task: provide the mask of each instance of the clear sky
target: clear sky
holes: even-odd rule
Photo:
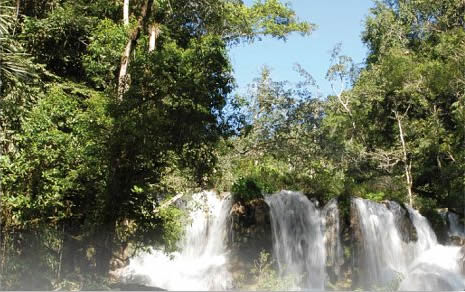
[[[262,66],[266,65],[272,68],[272,78],[277,81],[287,80],[295,82],[300,80],[298,73],[293,69],[296,63],[302,64],[303,68],[313,75],[319,86],[322,94],[326,95],[332,92],[329,84],[324,78],[329,65],[329,52],[337,43],[342,42],[342,53],[353,58],[354,62],[362,63],[368,51],[360,39],[364,24],[364,20],[373,4],[372,0],[289,0],[288,2],[295,11],[300,20],[305,20],[318,25],[317,29],[309,36],[303,37],[298,34],[292,34],[286,42],[275,39],[267,38],[252,44],[240,44],[230,49],[230,55],[235,73],[239,93],[244,93],[249,83],[259,75]],[[253,0],[245,0],[245,3],[250,4]]]

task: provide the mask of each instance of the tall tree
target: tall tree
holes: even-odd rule
[[[378,1],[366,21],[366,27],[363,38],[370,51],[366,66],[341,104],[342,110],[335,108],[329,114],[330,120],[338,121],[350,120],[359,126],[339,124],[347,140],[352,139],[358,155],[371,162],[383,173],[396,176],[403,176],[406,193],[405,200],[411,204],[421,206],[429,201],[444,205],[451,205],[453,198],[459,199],[459,190],[464,186],[460,178],[464,161],[456,158],[463,154],[463,128],[458,113],[463,111],[463,91],[456,86],[463,78],[459,71],[463,69],[463,55],[455,53],[463,49],[464,26],[463,18],[456,13],[464,9],[464,1],[398,1]],[[344,105],[351,104],[350,115]]]

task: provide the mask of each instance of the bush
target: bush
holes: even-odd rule
[[[298,281],[298,277],[294,276],[286,276],[280,277],[277,272],[273,267],[273,262],[270,258],[270,254],[262,250],[260,253],[258,260],[254,260],[254,266],[251,271],[254,276],[256,284],[255,285],[255,290],[282,291],[290,290],[294,290],[296,285],[295,285]]]
[[[250,177],[241,177],[234,183],[232,187],[232,191],[233,197],[235,201],[248,201],[252,200],[256,198],[263,198],[263,187],[261,183],[257,179]]]

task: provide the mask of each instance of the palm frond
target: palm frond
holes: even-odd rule
[[[0,1],[0,35],[8,34],[9,30],[13,24],[14,24],[15,20],[14,14],[15,8],[7,5],[8,3],[5,1]]]
[[[15,40],[11,33],[11,29],[16,20],[14,14],[15,8],[8,5],[7,1],[3,0],[0,0],[0,85],[7,84],[13,84],[18,81],[23,81],[30,77],[34,76],[32,65],[29,55],[25,53],[23,48],[19,42]]]

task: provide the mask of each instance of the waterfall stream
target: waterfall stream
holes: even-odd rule
[[[128,282],[132,281],[171,290],[188,290],[192,291],[217,290],[227,290],[231,285],[231,278],[227,268],[227,253],[224,239],[226,235],[226,221],[232,203],[229,198],[221,199],[213,192],[202,192],[194,195],[190,208],[194,209],[190,214],[193,223],[186,225],[185,235],[179,244],[179,252],[167,254],[160,250],[152,250],[148,253],[143,253],[131,260],[129,266],[122,272],[124,281]]]
[[[300,277],[297,285],[299,288],[323,290],[325,277],[324,271],[325,263],[325,251],[322,226],[322,220],[319,211],[311,201],[300,192],[282,191],[265,198],[270,207],[272,226],[274,255],[277,261],[281,276]]]
[[[465,237],[465,227],[459,222],[459,218],[458,214],[452,213],[453,212],[448,212],[447,214],[449,225],[449,236]]]
[[[446,246],[439,244],[435,234],[426,218],[412,208],[391,201],[379,203],[355,197],[352,201],[351,225],[360,249],[356,259],[352,258],[352,271],[359,271],[358,285],[367,289],[381,289],[418,290],[430,291],[437,290],[463,290],[465,286],[465,278],[458,260],[464,256],[459,246]],[[228,198],[221,199],[213,192],[203,192],[193,195],[187,206],[191,223],[186,225],[183,239],[178,243],[179,251],[168,254],[153,248],[150,252],[142,253],[131,260],[129,265],[123,269],[120,275],[125,282],[133,282],[173,290],[226,290],[234,287],[231,273],[228,269],[229,265],[228,248],[225,242],[228,232],[226,223],[231,209],[232,200]],[[294,281],[294,289],[313,290],[324,290],[329,280],[332,284],[343,279],[344,249],[341,243],[342,232],[340,223],[341,217],[336,199],[331,200],[324,207],[319,208],[316,201],[310,200],[300,192],[281,191],[264,198],[270,210],[273,256],[282,279]],[[458,218],[449,217],[450,233],[461,233]],[[350,263],[346,261],[345,270]]]
[[[360,226],[363,245],[363,252],[361,261],[362,265],[361,269],[364,275],[362,281],[365,287],[373,287],[373,285],[384,286],[395,280],[398,275],[406,273],[408,260],[412,258],[411,250],[408,248],[407,244],[402,241],[401,235],[396,226],[396,219],[395,214],[384,205],[367,200],[356,198],[354,202],[358,212],[359,212]]]
[[[365,276],[363,280],[366,287],[389,287],[397,282],[400,290],[422,290],[426,291],[445,290],[462,290],[465,286],[465,282],[458,263],[460,248],[452,246],[445,246],[438,244],[436,236],[426,219],[417,211],[407,207],[409,217],[416,230],[417,237],[416,241],[405,242],[399,229],[399,220],[397,212],[383,204],[357,198],[354,202],[359,213],[360,225],[362,236],[364,252],[362,271]],[[388,203],[398,205],[397,203],[390,202]]]
[[[405,279],[400,284],[400,290],[447,291],[465,290],[465,278],[461,272],[458,259],[462,257],[460,251],[460,247],[454,246],[446,246],[438,244],[435,234],[427,220],[417,211],[407,207],[412,218],[418,235],[418,240],[416,246],[416,256],[413,262],[409,266]]]

